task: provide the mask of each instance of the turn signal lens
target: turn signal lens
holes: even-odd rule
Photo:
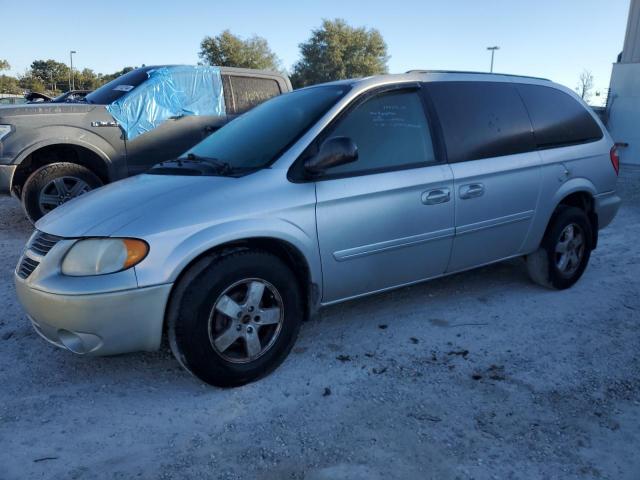
[[[124,263],[124,269],[127,269],[137,264],[143,260],[146,256],[149,250],[148,246],[145,241],[134,239],[122,239],[123,242],[126,248],[127,252],[127,257]]]

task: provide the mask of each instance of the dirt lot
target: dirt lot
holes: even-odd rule
[[[21,216],[17,201],[0,198],[0,479],[125,478],[317,479],[579,478],[639,479],[640,475],[640,181],[640,169],[625,168],[619,184],[625,203],[613,224],[601,233],[601,242],[583,279],[568,292],[547,291],[530,283],[520,260],[509,262],[327,309],[318,320],[305,324],[294,352],[279,370],[266,379],[243,388],[223,390],[205,386],[183,372],[167,351],[107,358],[81,358],[48,345],[33,332],[14,296],[12,271],[31,228]]]

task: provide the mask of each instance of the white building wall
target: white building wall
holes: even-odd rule
[[[615,142],[628,144],[628,146],[619,148],[620,159],[622,163],[640,164],[640,0],[631,0],[623,50],[620,63],[614,63],[611,77],[608,104],[608,119],[607,126]]]
[[[620,159],[622,163],[640,164],[640,63],[614,63],[613,68],[610,87],[608,128],[615,142],[628,144],[628,146],[619,148]]]
[[[624,44],[621,61],[623,63],[636,63],[640,62],[640,1],[636,0],[631,0],[630,5]]]

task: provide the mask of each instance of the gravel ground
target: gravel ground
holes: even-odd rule
[[[628,167],[622,170],[619,187],[625,202],[613,225],[601,232],[601,241],[581,282],[566,292],[547,291],[531,284],[520,261],[512,261],[329,308],[319,318],[304,325],[296,347],[282,367],[262,381],[230,391],[207,387],[183,372],[168,351],[103,358],[82,358],[48,345],[33,332],[15,298],[11,274],[30,229],[14,199],[0,198],[0,479],[125,478],[316,479],[585,478],[639,479],[640,469],[640,169]]]

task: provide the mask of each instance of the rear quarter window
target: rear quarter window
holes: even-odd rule
[[[426,84],[426,88],[433,103],[442,127],[449,162],[459,162],[522,153],[535,150],[535,146],[531,124],[522,100],[513,84],[502,82],[431,82]]]
[[[523,98],[533,124],[535,140],[538,148],[549,148],[584,143],[598,140],[602,138],[603,134],[599,126],[584,106],[568,94],[555,88],[538,85],[518,84],[517,88]]]
[[[276,80],[267,78],[237,76],[229,75],[223,85],[225,89],[229,89],[231,94],[231,98],[227,98],[227,94],[225,91],[225,99],[227,102],[227,108],[230,113],[241,114],[247,111],[261,103],[281,93],[280,86]]]

